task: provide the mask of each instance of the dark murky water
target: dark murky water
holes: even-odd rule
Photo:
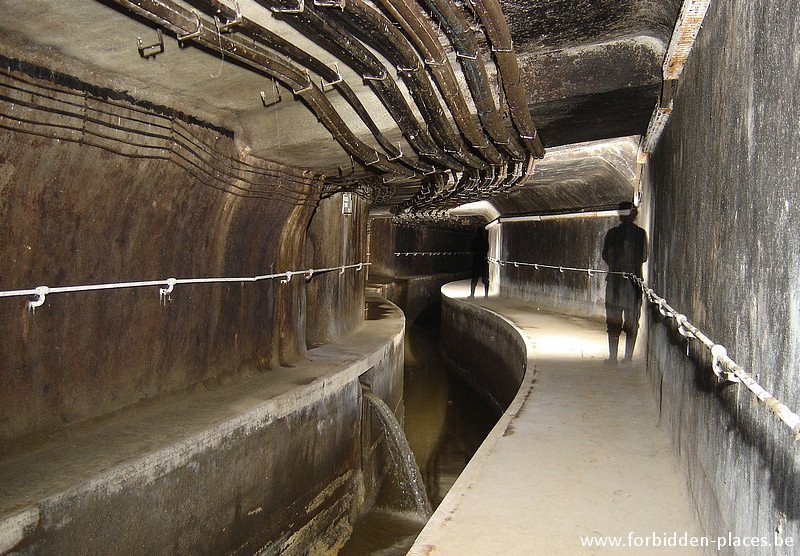
[[[405,432],[423,477],[429,499],[433,508],[437,507],[495,423],[498,417],[479,395],[460,379],[448,372],[438,355],[439,333],[438,311],[420,316],[406,331],[404,393],[405,411]],[[352,537],[339,554],[343,556],[385,555],[389,556],[406,554],[424,524],[424,519],[414,513],[397,511],[391,499],[391,489],[387,489],[388,493],[381,493],[374,507],[357,522]]]

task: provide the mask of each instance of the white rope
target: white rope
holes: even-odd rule
[[[176,285],[193,284],[233,283],[257,282],[265,280],[278,279],[284,284],[290,282],[293,276],[300,275],[304,276],[306,280],[310,280],[315,274],[338,271],[342,274],[345,270],[354,268],[358,271],[372,263],[366,262],[317,269],[293,270],[277,273],[244,277],[179,278],[169,278],[158,280],[141,281],[53,287],[41,286],[27,289],[0,291],[0,297],[13,297],[36,296],[33,300],[29,301],[28,307],[32,310],[43,305],[48,295],[63,293],[121,289],[159,286],[159,297],[162,302],[168,301]]]
[[[497,264],[500,266],[511,265],[517,268],[522,266],[531,267],[537,270],[540,269],[551,269],[558,270],[562,273],[566,271],[585,273],[591,276],[596,273],[603,274],[610,274],[627,276],[627,273],[615,271],[610,271],[606,269],[568,267],[564,266],[557,266],[544,264],[516,261],[502,260],[494,258],[488,258],[489,262]]]
[[[471,252],[465,252],[441,251],[439,252],[395,252],[394,255],[397,256],[443,256],[466,255],[471,255]]]
[[[779,419],[783,422],[796,434],[796,438],[800,438],[800,415],[796,414],[755,381],[751,374],[746,372],[743,368],[728,356],[727,349],[723,346],[714,342],[683,315],[670,306],[665,299],[659,296],[646,284],[642,278],[633,274],[624,272],[614,272],[600,269],[567,267],[515,261],[508,261],[491,258],[488,261],[504,266],[508,264],[518,267],[523,266],[560,270],[560,272],[571,271],[586,273],[591,276],[595,273],[615,274],[625,276],[639,286],[649,301],[658,307],[660,313],[664,316],[675,320],[680,334],[689,339],[694,338],[698,340],[712,353],[712,370],[720,380],[737,383],[744,383],[753,394]]]

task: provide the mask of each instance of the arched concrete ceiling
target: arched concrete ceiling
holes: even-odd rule
[[[437,210],[490,197],[503,213],[516,213],[599,206],[617,201],[633,191],[634,139],[614,139],[643,134],[660,90],[662,58],[680,5],[680,0],[501,0],[516,53],[516,65],[508,61],[501,24],[472,10],[491,2],[463,3],[441,0],[439,8],[452,9],[469,28],[460,39],[449,36],[433,16],[437,0],[320,1],[276,0],[0,0],[0,60],[6,68],[40,74],[49,69],[54,81],[75,79],[138,100],[188,114],[225,133],[233,133],[241,149],[259,157],[324,173],[331,187],[351,188],[373,196],[377,206],[409,210]],[[440,73],[446,64],[467,111],[458,118]],[[487,78],[473,82],[470,73],[469,41],[483,62]],[[311,15],[339,28],[339,42],[314,30]],[[164,51],[155,56],[141,56],[139,47],[156,43],[162,30]],[[438,42],[442,59],[427,61],[424,40]],[[405,48],[419,65],[405,69],[396,61]],[[517,67],[523,109],[514,103],[513,68]],[[417,14],[416,28],[399,20],[393,9]],[[484,101],[496,107],[497,128],[484,118]],[[398,96],[390,96],[372,77],[395,82]],[[294,57],[274,45],[276,40],[302,52]],[[398,104],[407,104],[406,125],[398,124]],[[548,149],[531,174],[528,162],[541,156],[539,141]],[[365,17],[376,24],[367,34],[357,24]],[[590,148],[578,143],[611,139],[606,148],[596,143]],[[288,67],[288,78],[264,67]],[[404,44],[387,48],[389,33]],[[334,77],[343,79],[339,86],[322,85]],[[197,28],[201,36],[176,40]],[[239,10],[240,23],[224,30]],[[353,93],[349,102],[341,87],[345,83]],[[363,109],[359,115],[351,99],[357,97]],[[424,73],[417,82],[408,77],[415,71]],[[524,121],[531,117],[539,135]]]
[[[604,209],[616,207],[620,202],[633,199],[637,176],[636,164],[638,148],[638,137],[629,137],[550,148],[547,156],[539,163],[531,179],[522,187],[508,194],[495,197],[490,202],[500,214],[504,215]]]

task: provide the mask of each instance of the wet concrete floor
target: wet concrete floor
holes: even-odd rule
[[[607,341],[603,321],[555,313],[520,300],[489,297],[467,300],[509,318],[529,339],[531,347],[527,373],[517,397],[485,441],[415,542],[409,554],[555,555],[632,553],[697,554],[700,548],[663,546],[674,538],[701,537],[680,464],[669,441],[666,425],[660,422],[658,409],[642,363],[606,365]],[[467,291],[450,291],[451,296],[467,298]],[[615,548],[601,543],[620,543]]]

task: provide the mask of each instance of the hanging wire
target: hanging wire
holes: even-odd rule
[[[168,301],[176,285],[197,284],[241,283],[278,279],[284,284],[289,283],[293,276],[303,275],[307,282],[316,274],[320,274],[337,271],[342,275],[346,269],[354,269],[360,271],[371,262],[360,262],[351,264],[317,269],[292,270],[276,273],[244,277],[177,278],[170,278],[155,280],[52,287],[44,285],[26,289],[0,291],[0,298],[9,297],[34,297],[28,304],[28,308],[32,310],[43,305],[47,296],[62,293],[67,293],[124,289],[148,287],[159,287],[159,297],[162,302]]]
[[[644,281],[641,277],[625,272],[613,272],[601,269],[568,267],[488,258],[490,262],[503,266],[509,264],[516,267],[525,266],[540,269],[554,269],[562,272],[567,271],[586,273],[591,276],[595,273],[599,273],[623,275],[639,287],[650,303],[657,307],[661,315],[674,320],[680,334],[688,339],[697,339],[710,351],[712,358],[712,369],[719,380],[735,383],[744,383],[748,388],[774,415],[794,432],[796,439],[800,439],[800,416],[766,390],[741,366],[728,356],[726,347],[714,342],[685,316],[669,305],[666,300],[655,293]]]
[[[280,201],[298,205],[313,205],[317,202],[316,194],[324,188],[316,175],[307,177],[293,176],[282,171],[258,167],[217,151],[193,135],[187,124],[178,119],[155,113],[134,105],[98,97],[49,84],[42,84],[0,68],[3,89],[0,93],[0,127],[11,131],[97,147],[125,157],[170,161],[188,171],[193,168],[193,175],[201,184],[240,197]],[[43,119],[43,115],[53,115],[59,120]],[[272,183],[265,183],[258,178],[265,178]],[[124,112],[114,112],[113,108],[119,108]]]
[[[443,251],[437,252],[395,252],[394,255],[397,256],[454,256],[471,255],[471,252]]]

